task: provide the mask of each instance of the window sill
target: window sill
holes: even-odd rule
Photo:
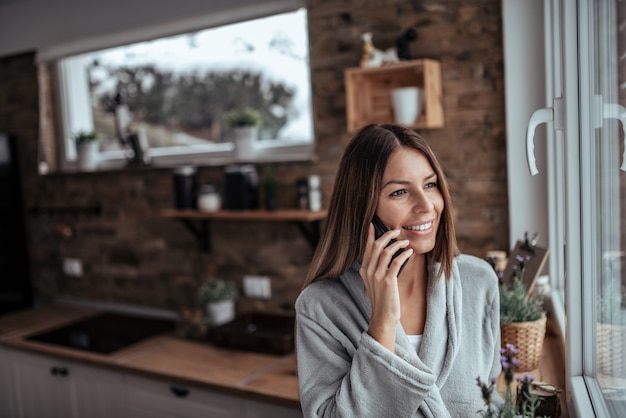
[[[224,166],[232,164],[259,164],[293,162],[314,162],[318,159],[314,153],[314,143],[281,145],[267,145],[259,146],[254,156],[244,161],[235,157],[232,147],[224,152],[198,153],[186,153],[166,155],[150,150],[151,163],[147,165],[133,165],[129,166],[125,158],[120,157],[121,152],[102,152],[100,161],[97,168],[90,172],[101,172],[125,170],[157,168],[170,168],[184,165],[207,166]],[[67,173],[85,173],[79,167],[77,163],[67,161],[60,172]],[[39,174],[48,174],[45,170]]]

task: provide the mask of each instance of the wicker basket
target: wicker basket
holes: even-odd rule
[[[542,355],[543,345],[546,328],[546,317],[544,314],[541,318],[535,321],[514,323],[507,323],[501,324],[501,344],[503,348],[508,344],[513,344],[519,351],[517,357],[519,364],[515,370],[516,373],[534,370],[538,368],[540,359]]]
[[[598,371],[602,374],[622,378],[626,377],[626,327],[622,325],[617,325],[597,323],[597,357]]]

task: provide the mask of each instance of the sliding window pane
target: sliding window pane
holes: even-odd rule
[[[595,27],[594,31],[595,53],[594,89],[597,93],[595,107],[598,128],[594,140],[592,158],[596,199],[594,218],[596,223],[594,230],[597,251],[589,256],[595,257],[595,277],[591,278],[595,285],[596,344],[595,351],[597,379],[611,416],[620,417],[626,416],[626,270],[625,255],[626,247],[626,172],[621,170],[624,150],[624,123],[626,119],[626,2],[613,0],[594,1]]]

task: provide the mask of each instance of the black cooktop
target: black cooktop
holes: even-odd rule
[[[26,336],[27,340],[37,341],[65,347],[103,354],[109,354],[153,336],[173,330],[175,325],[175,320],[151,318],[120,313],[106,312],[93,317],[81,320],[50,330]]]

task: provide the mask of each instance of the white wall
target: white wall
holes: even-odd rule
[[[199,29],[206,25],[207,21],[225,19],[233,21],[237,20],[237,10],[241,9],[246,18],[264,15],[262,4],[277,3],[272,0],[110,0],[103,1],[82,0],[0,0],[0,57],[28,51],[55,48],[69,44],[80,44],[94,45],[91,38],[97,38],[95,42],[99,47],[108,46],[106,42],[115,44],[122,34],[126,40],[138,41],[151,37],[153,33],[172,34],[184,30]],[[293,5],[302,3],[296,0],[281,0],[277,2]],[[223,14],[224,10],[229,10],[228,14]]]
[[[525,232],[540,234],[538,245],[549,248],[546,154],[545,134],[546,124],[537,128],[535,136],[535,152],[539,174],[531,177],[527,166],[525,142],[527,124],[532,113],[537,109],[546,107],[543,6],[543,0],[502,0],[506,119],[508,188],[511,249],[517,240],[522,238]]]

